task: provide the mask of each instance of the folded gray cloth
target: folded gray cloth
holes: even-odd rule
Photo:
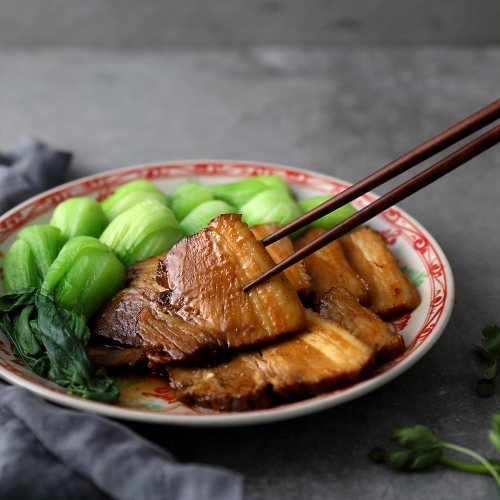
[[[101,500],[113,498],[119,500],[159,499],[178,500],[242,500],[243,480],[240,475],[220,468],[195,464],[180,464],[164,449],[144,439],[123,425],[106,418],[58,407],[47,402],[25,389],[0,383],[0,499],[5,500]],[[62,181],[71,159],[70,153],[52,151],[34,139],[25,139],[16,151],[0,155],[0,213],[11,208],[28,197],[54,186]]]
[[[123,425],[102,417],[57,407],[22,388],[9,386],[0,383],[0,496],[1,500],[20,499],[54,500],[105,499],[136,500],[140,499],[197,500],[242,500],[242,478],[237,474],[214,467],[192,464],[178,464],[164,449],[142,438]]]
[[[0,214],[30,197],[55,186],[62,182],[71,160],[71,153],[52,150],[37,140],[31,137],[25,137],[20,142],[16,149],[6,154],[0,153]]]

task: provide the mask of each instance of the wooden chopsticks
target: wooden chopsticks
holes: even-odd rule
[[[290,234],[351,201],[427,159],[500,118],[500,99],[499,99],[394,161],[357,183],[260,241],[266,246]],[[443,176],[500,142],[500,124],[482,135],[367,206],[294,253],[247,285],[242,290],[247,291],[301,260],[397,203]]]

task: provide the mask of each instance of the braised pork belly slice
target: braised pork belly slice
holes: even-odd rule
[[[127,278],[130,282],[129,287],[121,290],[107,301],[91,319],[89,325],[92,332],[100,336],[129,346],[142,347],[143,341],[137,334],[136,326],[142,310],[154,301],[159,293],[164,290],[156,281],[157,268],[165,253],[160,256],[150,258],[130,266],[127,270]]]
[[[355,336],[375,349],[375,360],[378,367],[398,356],[405,351],[404,340],[402,336],[391,331],[388,326],[382,319],[369,309],[361,305],[356,298],[349,291],[341,287],[330,289],[325,295],[320,304],[320,314],[325,317],[339,324],[348,330]]]
[[[219,344],[227,348],[243,348],[274,340],[282,336],[298,332],[304,329],[306,320],[304,307],[285,275],[281,273],[248,292],[243,292],[243,287],[274,266],[274,262],[262,244],[256,238],[237,214],[226,214],[213,219],[205,229],[194,235],[184,238],[170,250],[158,268],[157,282],[167,290],[158,297],[157,302],[188,322],[214,334]]]
[[[154,297],[156,296],[157,292],[163,290],[157,282],[156,279],[156,275],[159,263],[166,257],[166,251],[158,256],[152,257],[142,261],[137,262],[129,267],[127,270],[126,279],[135,286],[143,286],[152,292]]]
[[[142,348],[150,361],[159,364],[165,364],[170,362],[209,363],[214,361],[225,347],[218,337],[216,333],[200,326],[186,321],[168,308],[160,307],[154,302],[141,310],[136,326],[136,333],[142,342]]]
[[[143,351],[137,348],[127,348],[107,347],[105,352],[100,352],[92,355],[92,359],[95,365],[101,367],[109,369],[125,369],[134,370],[146,362],[147,358]]]
[[[156,299],[165,289],[156,281],[158,265],[166,253],[137,263],[127,269],[127,276],[132,279],[130,286],[120,291],[105,303],[90,321],[89,326],[92,332],[100,337],[128,346],[141,349],[146,355],[150,363],[158,363],[163,364],[174,361],[191,362],[210,362],[221,349],[220,343],[215,335],[199,326],[187,322],[175,313],[157,303]]]
[[[301,299],[305,299],[309,296],[311,287],[311,278],[307,272],[305,262],[301,261],[283,271],[293,287]],[[279,263],[294,253],[294,248],[290,237],[284,237],[272,244],[267,246],[266,249],[275,263]],[[251,231],[259,241],[265,237],[273,233],[282,227],[279,223],[273,222],[252,226]]]
[[[103,339],[108,339],[126,346],[141,348],[143,344],[142,338],[137,335],[136,326],[140,315],[143,309],[148,307],[151,301],[146,292],[142,288],[131,286],[120,291],[108,300],[89,321],[89,327],[92,333]]]
[[[228,349],[249,347],[300,331],[305,327],[305,311],[298,297],[285,276],[281,275],[248,293],[242,291],[243,286],[274,265],[269,254],[237,216],[222,216],[212,221],[208,229],[182,240],[162,260],[155,258],[136,264],[127,271],[132,280],[129,287],[117,293],[94,316],[89,325],[94,334],[143,350],[151,362],[164,364],[171,362],[198,363],[212,363],[217,354]]]
[[[171,386],[175,390],[177,399],[184,403],[220,411],[241,411],[264,408],[287,401],[311,397],[350,385],[371,374],[374,366],[374,350],[338,324],[307,309],[307,325],[303,332],[288,338],[264,346],[258,350],[239,352],[230,360],[213,367],[187,367],[176,365],[167,366]]]
[[[366,300],[368,296],[368,286],[359,275],[352,267],[346,257],[340,242],[336,240],[330,243],[309,256],[305,258],[306,269],[311,278],[311,292],[313,304],[318,304],[328,290],[332,287],[336,287],[341,286],[347,289],[362,302]],[[300,249],[326,232],[327,230],[323,228],[316,227],[310,229],[306,234],[293,241],[293,245],[296,250]]]
[[[421,300],[415,288],[399,267],[396,259],[388,247],[385,238],[380,234],[367,226],[363,226],[345,236],[340,240],[345,253],[351,265],[368,284],[369,288],[368,298],[365,305],[385,319],[404,314],[417,308]]]

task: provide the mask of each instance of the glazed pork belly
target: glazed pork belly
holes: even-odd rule
[[[404,352],[405,348],[403,336],[391,331],[386,323],[378,316],[369,309],[361,305],[356,298],[347,289],[340,287],[336,288],[334,287],[326,293],[320,304],[320,314],[339,324],[348,330],[356,337],[372,347],[375,351],[375,359],[377,367],[392,360]]]
[[[317,305],[323,297],[326,292],[332,287],[343,287],[347,289],[362,302],[366,300],[368,296],[368,285],[351,266],[344,253],[343,249],[339,240],[335,240],[304,259],[307,271],[312,280],[311,285],[312,303]],[[294,240],[293,245],[296,250],[300,249],[326,232],[327,230],[323,228],[316,227],[310,229],[306,234]]]
[[[305,311],[296,293],[285,276],[281,273],[248,292],[243,292],[243,287],[274,266],[274,262],[261,243],[257,241],[239,215],[227,214],[215,218],[205,230],[183,239],[169,251],[159,266],[157,280],[166,290],[158,299],[187,321],[209,328],[217,333],[227,348],[244,348],[261,342],[274,340],[284,334],[296,333],[305,327]]]
[[[340,239],[341,245],[350,264],[369,286],[367,301],[360,301],[384,319],[407,313],[417,308],[421,300],[417,291],[399,267],[396,259],[388,247],[385,238],[379,233],[367,226],[362,226]]]
[[[129,271],[133,279],[130,286],[111,298],[93,318],[90,325],[94,333],[130,346],[141,348],[152,362],[160,363],[179,362],[210,362],[221,351],[246,348],[275,340],[281,337],[302,331],[306,324],[305,310],[296,293],[285,276],[280,274],[248,293],[243,292],[242,288],[275,264],[270,255],[236,214],[222,215],[211,221],[208,227],[195,235],[184,238],[168,252],[162,260],[158,258],[139,264]]]
[[[132,347],[124,349],[104,346],[100,346],[102,351],[103,347],[107,348],[103,352],[92,353],[92,360],[97,366],[110,369],[119,368],[117,369],[135,370],[144,364],[147,358],[141,349]]]
[[[89,326],[92,331],[101,337],[115,341],[121,344],[140,348],[144,341],[137,333],[137,322],[141,313],[157,296],[163,289],[156,281],[157,268],[165,254],[136,263],[127,269],[127,280],[130,281],[130,286],[120,291],[105,303],[89,322]]]
[[[177,401],[219,411],[241,411],[264,408],[287,401],[311,397],[350,385],[371,374],[374,366],[374,349],[361,341],[340,325],[307,309],[307,324],[303,332],[288,338],[263,346],[259,349],[237,353],[230,360],[213,367],[189,367],[177,365],[167,366],[171,386],[175,390]]]
[[[258,409],[315,396],[345,387],[371,375],[375,368],[401,354],[405,348],[402,336],[392,333],[379,316],[406,312],[417,306],[420,300],[416,291],[399,268],[383,237],[369,228],[360,228],[317,252],[305,273],[303,263],[286,275],[281,273],[246,293],[242,288],[294,251],[291,241],[287,237],[266,249],[258,240],[277,229],[275,224],[249,229],[235,213],[218,216],[201,232],[183,239],[166,254],[135,264],[127,270],[131,285],[113,296],[94,317],[90,324],[93,333],[131,347],[130,356],[123,354],[109,354],[101,359],[103,365],[142,363],[141,351],[147,358],[150,368],[165,370],[179,402],[219,411],[242,411]],[[304,307],[297,292],[305,296],[310,285],[318,313]],[[325,231],[314,228],[297,242],[297,249]],[[359,303],[364,300],[369,309]]]
[[[302,300],[306,299],[309,296],[311,287],[311,278],[307,272],[305,261],[300,261],[283,271],[285,275]],[[285,237],[266,247],[266,249],[275,263],[279,263],[294,253],[294,248],[292,241],[289,237]],[[279,223],[273,222],[262,224],[251,227],[252,232],[259,241],[265,237],[273,233],[282,227]]]
[[[134,277],[129,286],[120,291],[103,305],[90,321],[89,326],[92,332],[105,341],[117,342],[121,345],[140,349],[147,355],[149,362],[162,363],[191,360],[198,361],[214,356],[219,350],[216,337],[209,332],[188,323],[176,315],[158,306],[156,300],[158,295],[165,290],[156,281],[157,269],[161,258],[152,258],[129,268],[129,275]]]

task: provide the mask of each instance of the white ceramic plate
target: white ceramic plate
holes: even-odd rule
[[[0,376],[11,383],[22,386],[53,402],[69,407],[121,419],[186,426],[220,426],[257,424],[288,419],[328,409],[359,397],[380,387],[401,374],[413,365],[432,347],[443,331],[451,314],[454,298],[454,284],[451,269],[443,252],[431,235],[414,219],[395,206],[369,222],[371,226],[385,235],[401,265],[417,286],[422,302],[417,310],[391,323],[392,327],[404,337],[407,349],[403,355],[378,370],[372,378],[349,387],[310,399],[273,408],[239,413],[221,414],[182,405],[176,401],[166,381],[159,377],[144,377],[133,375],[115,379],[121,392],[119,406],[91,401],[67,394],[63,389],[38,376],[12,355],[12,345],[0,330]],[[283,166],[236,161],[199,161],[173,162],[138,166],[107,172],[68,183],[33,198],[0,217],[0,257],[4,254],[15,239],[17,231],[28,225],[48,223],[55,206],[68,197],[87,196],[102,200],[122,184],[135,179],[144,178],[151,180],[168,194],[187,178],[197,177],[204,184],[219,184],[258,174],[276,174],[285,178],[299,199],[318,194],[337,194],[349,185],[333,177]],[[353,204],[359,209],[374,200],[376,196],[368,193]],[[3,283],[0,283],[0,292],[3,293]]]

